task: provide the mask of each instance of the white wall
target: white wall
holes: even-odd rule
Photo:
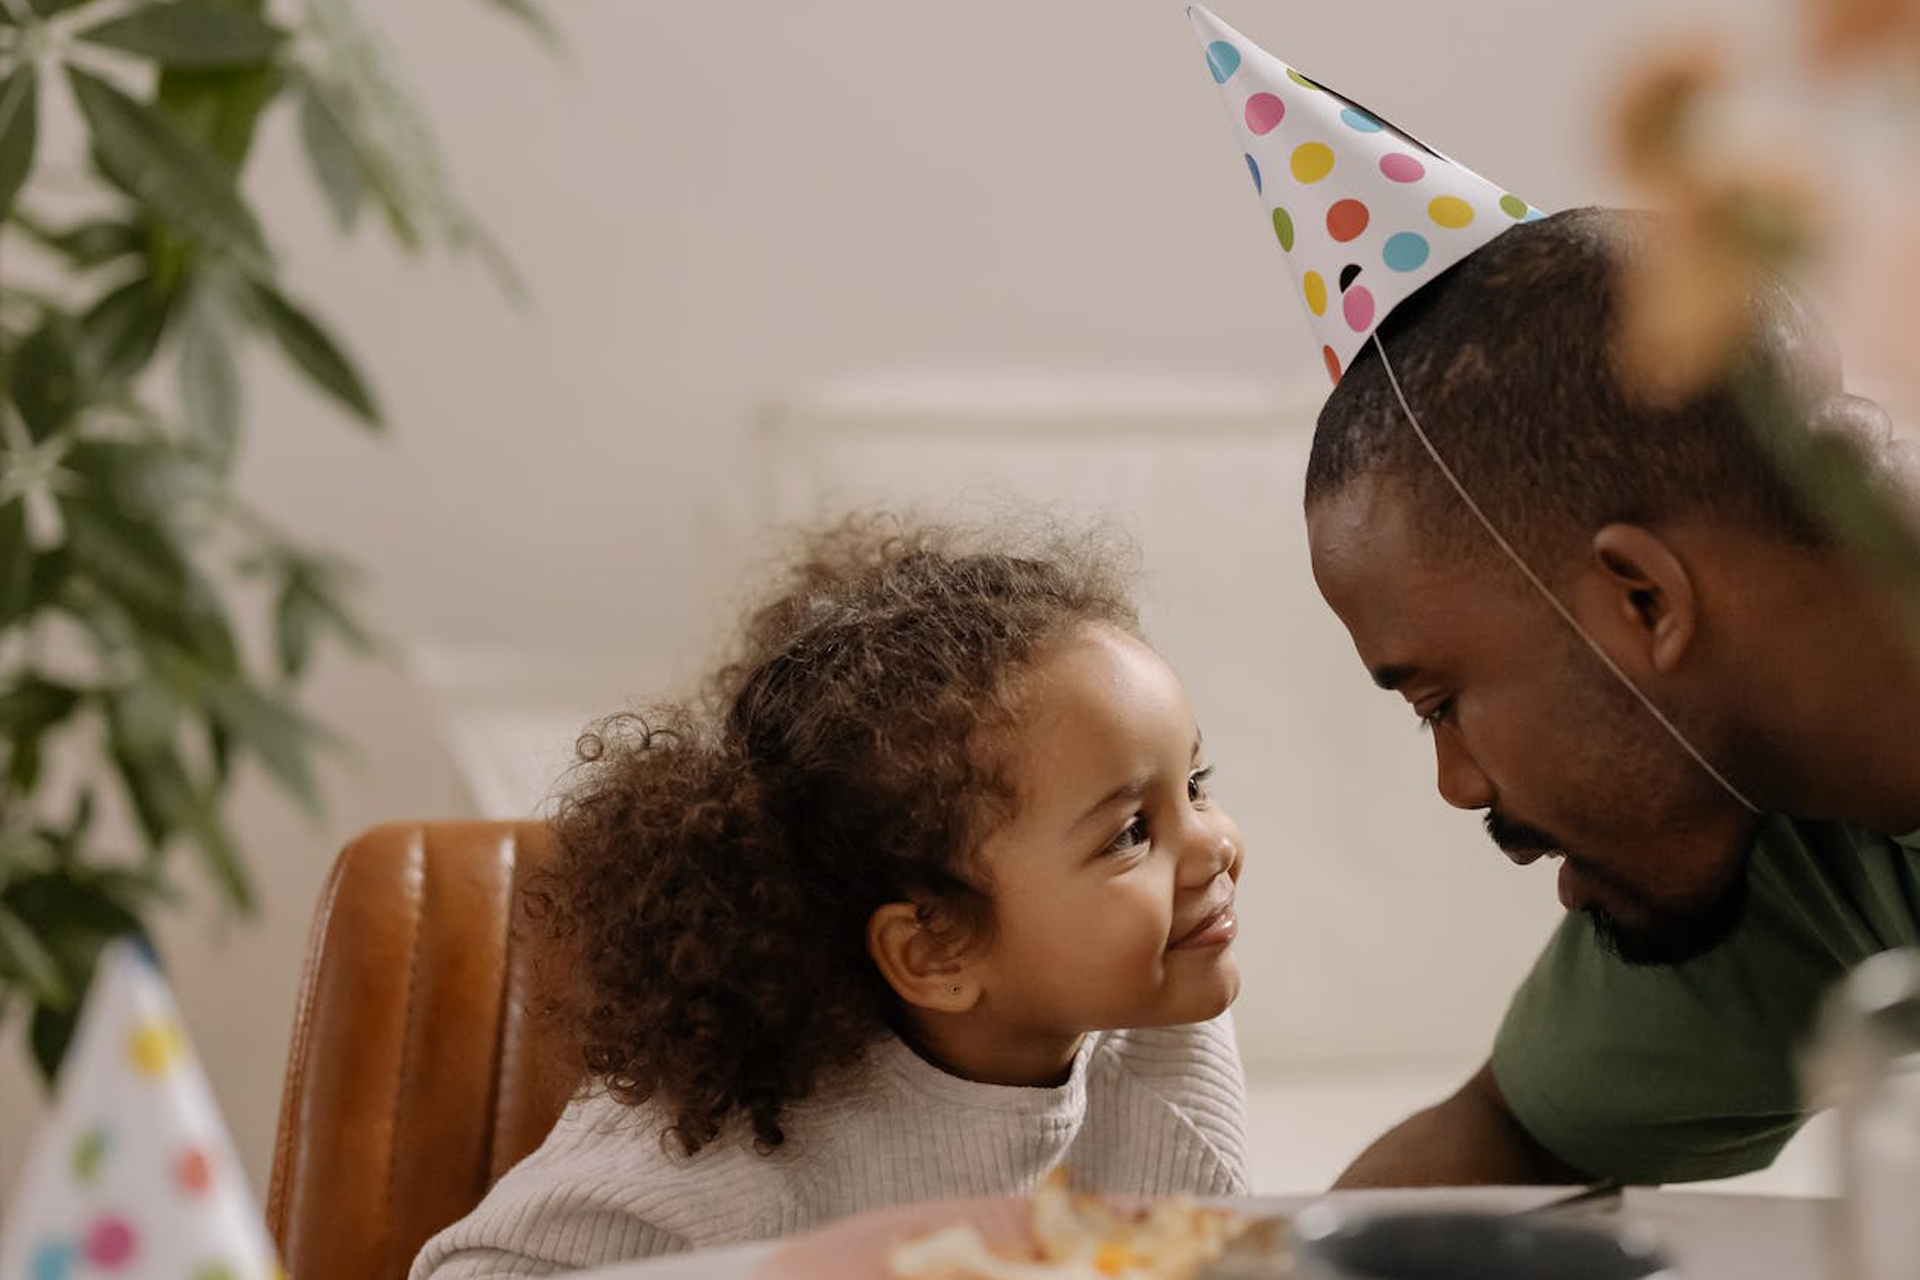
[[[399,264],[381,247],[335,245],[297,162],[268,156],[253,178],[296,285],[354,342],[396,423],[390,440],[356,434],[262,359],[245,481],[255,501],[369,568],[369,606],[394,638],[530,649],[558,673],[622,658],[634,675],[607,680],[609,705],[696,666],[748,553],[740,534],[754,406],[822,379],[913,366],[1150,371],[1288,385],[1318,375],[1315,355],[1177,0],[731,0],[565,0],[551,4],[572,53],[556,64],[477,1],[371,5],[441,130],[454,171],[531,282],[536,305],[523,315],[503,307],[477,270]],[[1220,0],[1221,16],[1294,62],[1547,208],[1621,196],[1597,156],[1596,103],[1652,30],[1683,7],[1661,0],[1583,6],[1508,0],[1418,6],[1401,0]],[[467,805],[424,699],[393,668],[330,664],[315,689],[319,709],[354,740],[359,760],[330,770],[328,819],[311,829],[263,793],[245,797],[243,830],[263,878],[264,919],[244,928],[174,922],[164,938],[189,1017],[254,1178],[263,1189],[304,923],[330,854],[356,829],[384,817],[447,814]],[[31,1096],[12,1042],[0,1051],[0,1186],[18,1163]],[[1262,833],[1302,904],[1370,850],[1363,842],[1291,864],[1283,830]],[[1509,937],[1455,971],[1484,1023],[1511,978]],[[1263,582],[1221,583],[1248,628],[1272,625]],[[1378,786],[1423,794],[1430,779],[1398,749]],[[1424,958],[1385,944],[1372,992]],[[1300,674],[1280,644],[1265,675],[1278,698]],[[1251,1038],[1275,1051],[1315,1030],[1267,1024]],[[1342,691],[1367,719],[1387,714],[1357,675]],[[1447,1055],[1481,1039],[1478,1025],[1432,1030]],[[1688,14],[1740,14],[1751,0],[1688,0]],[[1384,1028],[1420,1015],[1412,1006],[1365,1011]],[[1487,930],[1475,907],[1454,903],[1460,929]],[[262,144],[284,154],[293,132],[283,118]],[[1423,811],[1458,834],[1460,820],[1431,799]],[[1436,864],[1417,891],[1461,882]],[[1355,777],[1349,803],[1364,802],[1374,781]]]

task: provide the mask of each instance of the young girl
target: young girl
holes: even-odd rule
[[[559,859],[545,895],[582,976],[578,1023],[590,1080],[540,1149],[508,1173],[473,1214],[428,1242],[412,1280],[543,1275],[648,1255],[785,1234],[858,1210],[920,1199],[1024,1192],[1057,1163],[1084,1189],[1143,1194],[1244,1194],[1243,1083],[1225,1011],[1236,994],[1234,891],[1243,856],[1238,828],[1209,795],[1199,732],[1176,675],[1137,635],[1134,613],[1111,568],[1081,547],[1030,555],[964,546],[955,534],[865,521],[817,537],[790,568],[779,591],[748,620],[738,655],[714,680],[711,706],[611,722],[583,740],[580,781],[556,814]]]

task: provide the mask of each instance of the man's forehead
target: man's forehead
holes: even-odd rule
[[[1421,544],[1417,523],[1412,518],[1413,503],[1405,485],[1362,475],[1310,504],[1306,514],[1312,567],[1324,595],[1339,609],[1332,595],[1348,586],[1363,586],[1370,594],[1389,587],[1396,595],[1419,589],[1419,580],[1437,576],[1434,560]]]
[[[1502,587],[1486,580],[1487,566],[1444,555],[1432,545],[1431,530],[1423,530],[1404,486],[1360,479],[1318,500],[1307,510],[1313,574],[1323,597],[1346,626],[1360,658],[1381,688],[1396,688],[1435,663],[1481,621],[1489,620]]]

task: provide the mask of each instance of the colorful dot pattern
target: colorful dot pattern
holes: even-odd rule
[[[104,953],[58,1084],[55,1107],[22,1172],[0,1236],[0,1277],[53,1280],[282,1280],[270,1242],[170,995],[148,958],[132,946],[116,944]]]
[[[1544,216],[1536,207],[1421,143],[1369,111],[1278,60],[1204,9],[1190,9],[1212,78],[1220,88],[1259,197],[1270,213],[1274,230],[1335,383],[1381,321],[1417,289],[1509,227]]]

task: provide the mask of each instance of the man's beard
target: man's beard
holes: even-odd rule
[[[1628,927],[1612,917],[1604,908],[1594,907],[1585,911],[1601,947],[1627,964],[1637,966],[1671,966],[1700,957],[1722,944],[1742,923],[1748,899],[1747,877],[1743,869],[1725,889],[1703,902],[1680,908],[1647,906],[1642,917]]]
[[[1697,958],[1722,944],[1743,921],[1748,895],[1744,860],[1726,887],[1706,900],[1677,907],[1653,905],[1639,890],[1586,863],[1575,860],[1584,875],[1612,887],[1616,893],[1641,904],[1632,923],[1623,922],[1600,906],[1587,907],[1584,911],[1602,948],[1626,964],[1637,966],[1670,966]],[[1490,808],[1482,822],[1494,843],[1508,854],[1566,854],[1564,843],[1544,830],[1505,818]]]

